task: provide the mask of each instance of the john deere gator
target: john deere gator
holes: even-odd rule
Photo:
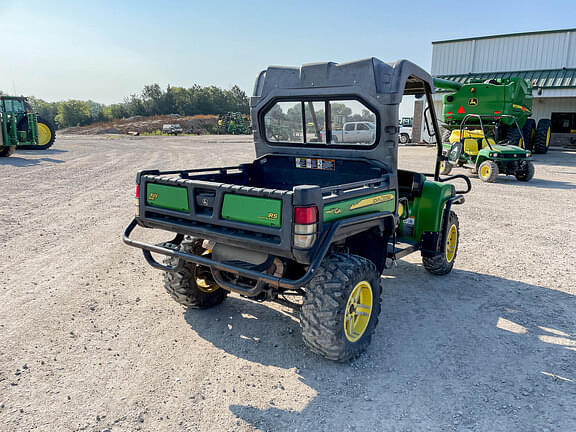
[[[138,172],[136,183],[137,214],[124,232],[124,243],[142,249],[147,263],[165,272],[164,287],[177,302],[189,308],[207,308],[222,303],[230,292],[258,301],[273,301],[295,308],[299,313],[304,343],[313,351],[334,361],[346,361],[358,356],[369,344],[380,315],[382,274],[392,261],[413,253],[420,253],[424,269],[434,275],[447,275],[455,264],[460,239],[459,222],[453,207],[464,202],[464,194],[470,190],[470,181],[464,175],[440,178],[440,164],[446,160],[439,143],[433,161],[434,175],[397,168],[399,105],[404,95],[424,96],[431,108],[426,122],[434,135],[440,132],[432,103],[433,81],[429,74],[408,60],[388,64],[374,58],[347,63],[317,63],[294,67],[269,67],[258,75],[250,104],[256,156],[254,161],[234,166],[162,171],[152,169]],[[359,135],[355,141],[343,142],[333,139],[343,127],[358,118],[374,125],[375,133]],[[136,227],[162,230],[176,235],[171,241],[155,244],[130,238]],[[466,188],[459,192],[449,180],[466,182]],[[448,157],[457,162],[459,157],[457,144]],[[160,263],[151,253],[168,256]],[[422,267],[414,266],[413,271],[420,272]]]
[[[53,145],[55,138],[55,130],[52,124],[35,113],[25,97],[4,96],[0,96],[0,157],[7,157],[12,155],[17,148],[24,149],[45,150]]]

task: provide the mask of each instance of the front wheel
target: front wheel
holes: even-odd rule
[[[399,135],[399,140],[400,144],[408,144],[410,141],[410,139],[408,135],[404,133],[403,133]]]
[[[541,119],[538,123],[535,134],[534,139],[534,143],[533,148],[535,153],[539,154],[543,154],[547,152],[549,148],[551,137],[551,121],[547,119]]]
[[[303,341],[312,351],[328,359],[341,362],[350,360],[361,354],[368,346],[378,321],[381,305],[381,296],[380,275],[375,266],[370,260],[356,255],[336,253],[324,259],[313,278],[306,286],[306,293],[300,314]]]
[[[499,170],[498,166],[495,161],[487,160],[480,164],[478,171],[478,175],[481,180],[488,183],[495,182],[497,177],[499,174]]]
[[[422,259],[424,268],[429,272],[436,275],[443,275],[449,273],[453,268],[458,249],[459,241],[459,223],[458,218],[455,212],[450,211],[447,224],[446,229],[442,234],[440,241],[442,246],[440,251],[431,257],[423,257]]]
[[[516,177],[518,181],[522,181],[526,182],[531,180],[533,178],[535,171],[534,164],[530,161],[521,161],[520,164],[519,169],[516,171],[515,176]]]
[[[175,301],[187,307],[192,308],[205,309],[219,304],[228,296],[228,291],[218,286],[212,279],[210,269],[187,261],[185,261],[180,270],[175,272],[165,272],[164,279],[164,285],[166,290]],[[179,247],[179,251],[199,255],[208,253],[202,246],[202,239],[189,239],[183,241]],[[165,264],[172,266],[179,266],[181,258],[169,257],[165,260]]]

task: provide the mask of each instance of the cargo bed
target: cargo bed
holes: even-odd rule
[[[222,168],[175,171],[144,171],[138,174],[137,182],[140,190],[138,224],[145,227],[163,229],[181,234],[210,239],[238,247],[259,248],[287,258],[294,258],[292,243],[292,222],[294,206],[316,205],[321,216],[319,231],[323,231],[321,226],[342,218],[385,210],[393,213],[395,209],[395,199],[351,210],[335,208],[339,205],[358,198],[375,199],[385,191],[395,195],[396,184],[391,184],[389,175],[384,168],[361,161],[335,160],[324,162],[329,169],[308,168],[294,169],[295,165],[303,162],[293,157],[272,156],[259,159],[250,164]]]

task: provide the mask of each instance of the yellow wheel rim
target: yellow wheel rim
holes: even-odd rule
[[[445,252],[448,263],[452,262],[454,258],[456,251],[458,237],[458,233],[456,225],[452,224],[450,228],[447,238],[446,243],[446,250]]]
[[[195,278],[196,284],[199,290],[206,293],[211,293],[219,289],[220,288],[217,284],[211,283],[213,284],[209,283],[204,279],[200,278],[197,273],[197,269],[198,267],[196,265]]]
[[[45,145],[49,143],[51,139],[52,135],[52,133],[50,129],[47,125],[42,123],[38,123],[38,141],[39,145]]]
[[[344,329],[347,340],[351,342],[355,342],[360,339],[367,329],[370,320],[373,304],[373,295],[370,283],[366,281],[361,281],[355,286],[350,295],[345,309],[344,322]]]
[[[445,161],[442,161],[440,165],[440,169],[441,171],[444,170],[445,166]]]
[[[482,178],[488,178],[490,175],[491,170],[489,165],[485,165],[481,168],[480,172],[480,176],[481,174]]]
[[[546,147],[549,147],[550,140],[551,134],[551,128],[548,128],[546,140]]]

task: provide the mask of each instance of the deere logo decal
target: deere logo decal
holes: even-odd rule
[[[348,210],[353,210],[385,202],[389,201],[394,199],[394,194],[383,194],[377,196],[366,198],[350,206]]]
[[[158,193],[150,192],[148,198],[149,201],[154,201],[157,197],[158,199],[159,194]]]
[[[337,215],[341,213],[343,209],[336,207],[325,211],[326,214],[332,214]]]
[[[468,99],[468,105],[471,106],[477,106],[478,104],[478,99],[475,97]]]

